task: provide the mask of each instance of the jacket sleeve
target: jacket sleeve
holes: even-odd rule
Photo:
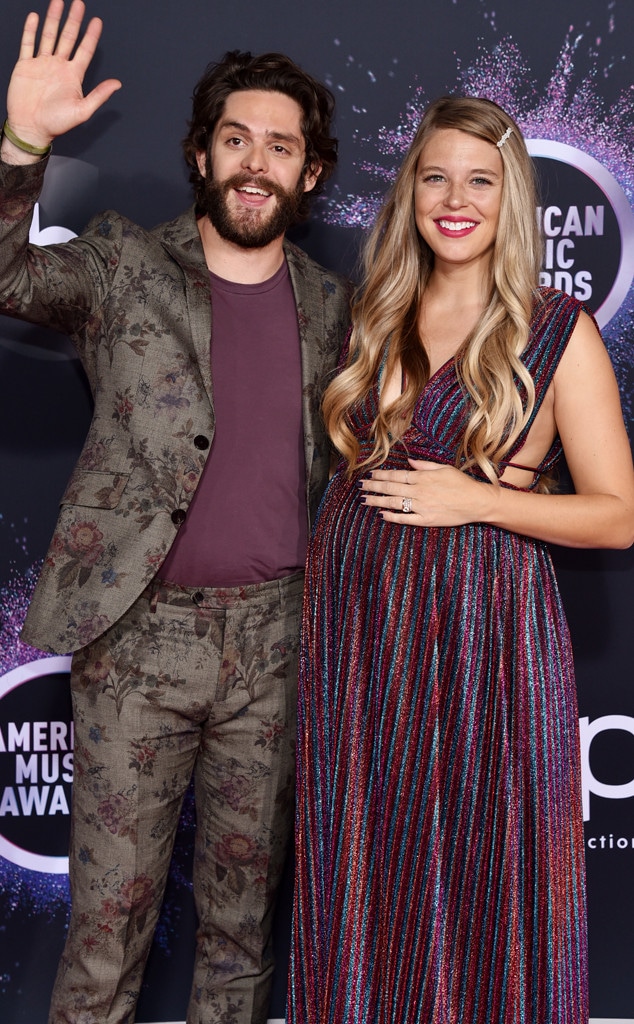
[[[103,216],[95,219],[81,236],[64,243],[43,247],[29,244],[29,233],[34,207],[40,196],[47,159],[33,165],[21,166],[10,165],[0,161],[0,312],[30,322],[48,326],[70,335],[76,334],[103,303],[117,258],[117,231],[111,218]]]

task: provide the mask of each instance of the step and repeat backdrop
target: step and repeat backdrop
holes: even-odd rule
[[[170,218],[191,202],[180,150],[193,86],[209,61],[234,48],[284,51],[329,85],[336,96],[340,165],[326,195],[316,204],[311,222],[292,236],[317,260],[354,276],[358,247],[427,103],[442,93],[463,93],[493,98],[515,115],[526,136],[541,179],[540,219],[546,240],[542,282],[571,292],[594,310],[614,364],[630,435],[634,433],[634,158],[634,4],[629,0],[534,0],[529,5],[510,0],[370,0],[361,5],[339,0],[232,4],[195,0],[183,4],[146,0],[113,4],[102,0],[88,10],[105,18],[105,32],[89,81],[118,76],[125,86],[91,122],[57,143],[31,234],[40,245],[72,237],[98,209],[113,207],[147,226]],[[20,642],[20,628],[55,519],[59,499],[89,423],[92,405],[80,367],[66,338],[0,318],[0,980],[0,1019],[7,1024],[43,1024],[68,915],[67,848],[74,751],[66,657],[48,657]],[[590,932],[592,1018],[634,1019],[634,552],[554,551],[573,636],[579,686]],[[191,856],[196,809],[187,796],[169,884],[138,1012],[138,1021],[183,1021],[188,996],[195,924],[191,900]],[[19,0],[4,0],[0,44],[0,89],[6,89],[28,7]],[[275,926],[278,963],[271,1018],[283,1018],[292,863]]]

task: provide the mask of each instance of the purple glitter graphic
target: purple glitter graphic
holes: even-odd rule
[[[538,91],[530,66],[511,37],[504,38],[490,50],[481,45],[479,57],[467,68],[461,70],[459,57],[455,85],[449,92],[486,97],[498,103],[515,118],[526,138],[551,140],[583,150],[607,169],[622,188],[630,204],[634,207],[634,164],[632,160],[632,134],[634,122],[634,85],[623,92],[614,104],[608,107],[600,93],[600,80],[609,77],[611,68],[601,62],[601,37],[593,41],[587,55],[591,65],[583,78],[576,73],[575,59],[585,35],[571,26],[565,38],[553,71],[545,89]],[[356,133],[355,142],[374,149],[375,155],[356,163],[357,172],[379,183],[379,188],[344,196],[336,194],[325,206],[323,219],[327,224],[366,229],[372,224],[388,186],[392,181],[430,99],[422,85],[416,85],[396,127],[381,127],[375,136],[363,137]],[[630,288],[625,300],[603,331],[619,383],[625,416],[631,423],[634,410],[634,382],[631,375],[634,362],[634,289]],[[608,32],[614,32],[614,12],[609,15]],[[490,28],[495,31],[494,14],[486,15]]]
[[[67,922],[70,898],[68,875],[27,870],[0,856],[0,915],[5,923],[13,916],[32,918],[42,915]],[[0,675],[47,655],[22,641],[20,633],[40,570],[40,563],[34,563],[22,572],[14,564],[10,565],[8,582],[0,587]],[[191,892],[191,853],[195,828],[193,787],[186,793],[170,873],[170,882],[155,934],[155,942],[166,956],[170,955],[182,912],[183,892]],[[28,558],[27,538],[22,531],[28,523],[19,528],[0,513],[0,531],[10,530],[9,539],[2,537],[8,548],[15,547]],[[5,971],[0,977],[0,995],[4,986],[11,982],[11,975]]]
[[[67,875],[41,873],[22,868],[0,857],[0,881],[2,918],[6,922],[13,914],[18,913],[22,916],[34,917],[44,913],[52,915],[67,908],[69,900],[69,888]],[[39,571],[39,565],[35,564],[20,573],[14,564],[10,567],[8,580],[0,589],[0,675],[44,656],[42,652],[23,642],[19,635]],[[21,555],[28,555],[26,534],[27,520],[18,528],[15,523],[9,522],[0,513],[0,527],[8,529],[12,535],[13,547],[18,549]],[[1,980],[4,985],[10,978],[5,971]],[[12,547],[4,536],[7,547]]]
[[[39,572],[39,565],[35,564],[23,573],[19,572],[13,564],[10,568],[8,581],[0,587],[0,675],[5,675],[8,671],[44,656],[40,651],[23,642],[19,635]],[[26,537],[16,537],[15,541],[20,544],[22,551],[26,553]],[[4,519],[0,513],[0,523],[4,526]],[[9,525],[15,533],[14,524]]]

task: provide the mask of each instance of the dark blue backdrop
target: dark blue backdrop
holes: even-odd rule
[[[59,142],[40,212],[40,230],[60,226],[77,232],[94,210],[113,206],[147,226],[173,216],[190,202],[180,151],[192,88],[208,61],[232,47],[285,51],[331,86],[336,97],[341,167],[308,227],[296,233],[296,240],[321,262],[353,273],[357,245],[425,102],[441,93],[460,91],[491,96],[515,114],[529,139],[553,141],[564,147],[546,158],[537,146],[553,241],[553,272],[570,269],[573,289],[590,276],[593,308],[611,292],[619,301],[603,329],[617,371],[628,427],[634,427],[634,327],[632,323],[633,77],[634,6],[630,0],[538,0],[528,4],[497,0],[494,11],[487,0],[371,0],[363,5],[327,0],[319,3],[222,4],[190,0],[185,4],[138,0],[89,8],[106,19],[105,34],[89,78],[119,77],[125,86],[90,123]],[[556,551],[555,555],[575,647],[586,760],[584,783],[588,798],[587,847],[590,921],[592,1016],[634,1019],[634,723],[632,610],[634,553]],[[59,696],[54,707],[42,708],[42,685],[25,681],[1,690],[7,674],[41,656],[21,645],[18,635],[38,562],[44,554],[64,484],[79,450],[91,412],[82,374],[65,340],[0,319],[0,731],[6,746],[8,722],[31,715],[36,693],[41,720],[62,719],[68,712]],[[0,1018],[10,1024],[43,1022],[67,914],[66,877],[14,862],[11,847],[0,850],[0,993]],[[164,910],[139,1011],[140,1021],[183,1020],[189,984],[193,931],[189,876],[193,810],[188,800]],[[19,0],[4,0],[0,53],[0,89],[9,80],[27,7]],[[280,910],[277,932],[280,960],[272,1016],[283,1016],[288,892]],[[45,835],[64,815],[59,809],[53,817],[42,812],[39,830],[24,818],[36,856],[55,854]],[[15,836],[17,814],[9,796],[0,795],[0,837]],[[0,744],[0,786],[15,789],[15,757]],[[587,206],[603,219],[603,234],[584,231]]]

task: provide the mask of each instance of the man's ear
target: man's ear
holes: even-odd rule
[[[315,186],[322,168],[322,165],[319,163],[312,166],[307,167],[304,173],[304,192],[310,192]]]
[[[207,155],[206,151],[199,150],[196,154],[196,160],[199,172],[204,179],[207,175]]]

